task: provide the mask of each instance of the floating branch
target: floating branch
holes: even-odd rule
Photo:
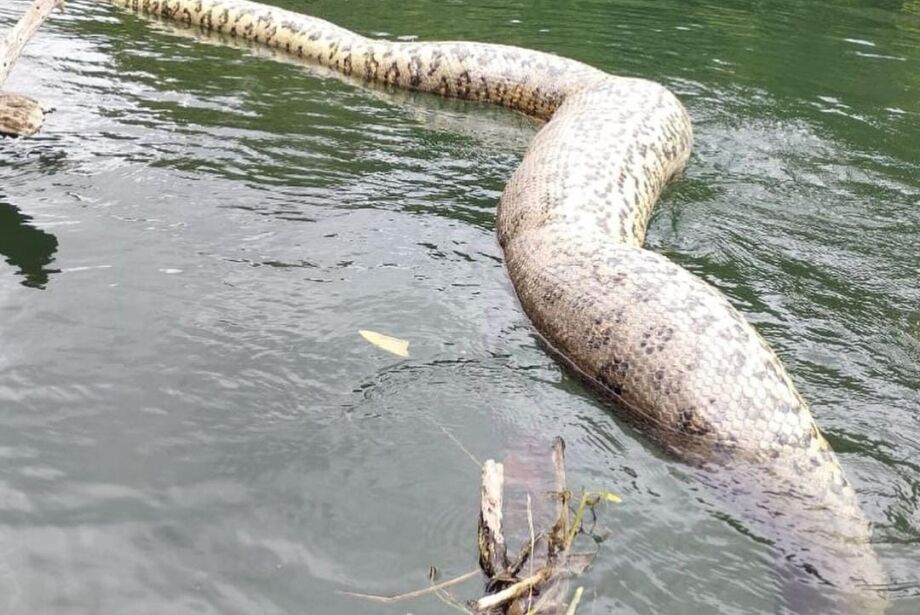
[[[585,570],[593,560],[594,553],[572,553],[572,547],[575,539],[581,531],[585,510],[603,502],[617,502],[620,498],[608,492],[586,492],[581,495],[574,516],[570,515],[571,493],[567,486],[565,464],[565,444],[561,438],[556,438],[552,447],[552,460],[555,476],[555,485],[552,494],[556,501],[556,521],[548,532],[535,534],[528,500],[528,527],[530,540],[525,543],[513,564],[509,564],[502,524],[503,470],[502,465],[490,460],[483,465],[479,533],[479,554],[480,566],[488,578],[489,594],[469,604],[472,612],[493,615],[573,615],[584,591],[580,588],[569,598],[569,579]],[[535,571],[536,545],[546,542],[546,552]],[[530,565],[526,576],[518,576],[529,560]]]
[[[504,465],[488,459],[482,466],[478,540],[480,570],[486,577],[486,595],[463,604],[448,593],[447,588],[481,574],[475,571],[426,588],[393,596],[385,596],[351,592],[341,592],[347,595],[379,603],[393,603],[434,593],[453,608],[471,615],[574,615],[584,592],[581,586],[570,596],[569,580],[584,571],[593,561],[595,553],[576,553],[571,550],[577,536],[583,532],[582,523],[585,512],[601,503],[619,501],[618,497],[606,491],[582,492],[572,515],[570,509],[572,495],[567,486],[564,455],[565,447],[562,438],[556,438],[551,449],[555,480],[554,490],[549,494],[556,500],[556,521],[548,531],[535,533],[530,505],[531,495],[527,494],[528,538],[513,561],[509,560],[503,525],[504,481]],[[545,553],[537,554],[538,545],[542,548],[545,543]]]
[[[63,0],[34,0],[23,16],[0,43],[0,88],[4,84],[11,70],[29,39],[47,18],[55,7],[63,5]],[[29,97],[13,93],[0,91],[0,135],[19,136],[30,136],[38,132],[43,122],[44,113],[38,102]]]

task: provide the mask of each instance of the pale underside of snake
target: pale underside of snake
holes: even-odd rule
[[[584,64],[550,54],[502,45],[465,42],[395,42],[370,39],[316,18],[242,0],[109,0],[114,4],[272,47],[351,77],[446,96],[501,105],[545,121],[503,192],[497,211],[497,227],[508,273],[523,309],[558,358],[615,400],[616,407],[671,453],[689,462],[716,465],[714,482],[747,495],[751,514],[759,515],[785,558],[817,579],[820,588],[836,587],[859,612],[883,608],[879,595],[868,587],[880,587],[885,579],[869,541],[869,527],[834,453],[821,435],[808,408],[773,351],[722,294],[667,258],[642,248],[647,222],[663,187],[682,171],[691,153],[692,129],[686,109],[668,89],[648,80],[613,76]],[[797,611],[825,610],[821,590],[790,605]]]

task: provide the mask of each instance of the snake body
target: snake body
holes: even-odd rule
[[[642,424],[647,434],[680,458],[736,469],[750,490],[774,499],[784,514],[764,516],[783,533],[788,551],[809,551],[821,579],[845,589],[884,581],[869,543],[869,528],[837,459],[775,353],[722,294],[672,261],[642,247],[651,211],[665,185],[682,171],[691,153],[692,129],[686,109],[668,89],[652,81],[614,76],[574,60],[510,46],[465,42],[396,42],[370,39],[317,18],[241,0],[111,0],[115,4],[273,47],[348,76],[441,95],[501,105],[546,121],[504,190],[497,212],[497,230],[509,275],[524,310],[542,337],[563,361],[614,398],[626,416]],[[781,515],[796,522],[776,521]]]

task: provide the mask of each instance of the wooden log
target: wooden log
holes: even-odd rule
[[[63,4],[63,0],[35,0],[23,16],[0,43],[0,87],[5,82],[13,65],[19,57],[29,39],[47,18],[54,8]]]
[[[54,8],[63,4],[63,0],[34,0],[23,16],[0,43],[0,88],[3,85],[26,44],[31,37],[46,19]],[[43,122],[44,114],[38,102],[26,96],[0,91],[0,135],[19,136],[31,136],[39,130]]]
[[[481,502],[478,538],[480,567],[487,576],[492,577],[507,569],[508,565],[507,553],[502,529],[503,515],[503,498],[504,478],[503,465],[492,460],[488,460],[483,464],[481,484]]]

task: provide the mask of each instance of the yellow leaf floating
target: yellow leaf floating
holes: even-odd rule
[[[401,357],[409,357],[408,351],[409,341],[393,337],[373,331],[367,330],[358,330],[359,334],[366,340],[375,346],[386,351]]]
[[[608,502],[620,504],[622,501],[621,497],[613,493],[609,492],[602,492],[603,498]]]

